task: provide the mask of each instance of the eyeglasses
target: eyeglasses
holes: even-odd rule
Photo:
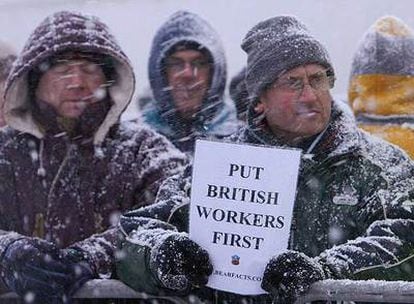
[[[323,70],[310,75],[305,78],[299,77],[290,76],[283,78],[283,76],[276,81],[271,87],[279,90],[285,92],[291,93],[295,93],[299,95],[303,92],[305,85],[310,85],[313,90],[318,91],[327,91],[333,88],[334,82],[335,79],[333,75],[328,75],[328,70]],[[308,80],[306,83],[305,79],[307,78]]]
[[[55,73],[60,74],[65,74],[71,71],[72,67],[77,66],[78,66],[83,73],[88,74],[94,74],[99,71],[103,71],[101,65],[104,65],[85,60],[79,61],[64,60],[60,60],[51,68]]]
[[[207,69],[210,67],[210,63],[208,60],[204,59],[196,59],[192,61],[185,61],[180,59],[174,58],[168,58],[165,64],[166,68],[173,72],[180,72],[184,71],[188,63],[190,66],[192,71],[203,70]]]

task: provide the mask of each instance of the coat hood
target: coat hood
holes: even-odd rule
[[[177,117],[175,113],[172,98],[170,92],[164,89],[169,86],[163,71],[163,61],[172,47],[182,42],[192,42],[207,50],[212,58],[213,66],[210,88],[203,102],[202,108],[197,115],[197,119],[203,121],[210,118],[222,105],[222,97],[224,92],[226,81],[226,62],[224,52],[219,35],[206,21],[195,14],[185,11],[178,11],[169,18],[158,30],[153,40],[148,66],[150,83],[158,110],[169,122],[173,123],[178,121]]]
[[[94,134],[94,143],[98,144],[102,142],[111,126],[117,122],[120,116],[131,100],[135,85],[135,79],[132,67],[128,59],[109,30],[107,26],[96,17],[72,12],[62,11],[48,17],[34,30],[16,61],[6,83],[5,100],[5,115],[7,123],[14,129],[31,134],[39,138],[43,138],[45,134],[35,121],[31,110],[30,103],[29,81],[28,74],[41,63],[57,54],[68,51],[75,51],[93,53],[108,56],[113,60],[115,73],[115,83],[107,90],[113,103],[103,122]]]

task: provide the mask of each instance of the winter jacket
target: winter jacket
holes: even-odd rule
[[[119,123],[119,117],[130,101],[135,85],[133,70],[127,58],[105,25],[96,18],[68,12],[59,12],[44,20],[30,37],[8,79],[5,104],[8,127],[2,134],[4,140],[0,149],[0,229],[5,231],[0,237],[0,257],[10,242],[22,235],[40,237],[55,243],[60,248],[73,247],[83,249],[90,253],[99,274],[111,275],[116,237],[115,227],[119,214],[127,210],[152,203],[161,182],[169,176],[180,171],[186,160],[185,156],[177,150],[165,138],[146,127],[127,122]],[[105,115],[93,134],[83,133],[83,123],[76,137],[71,136],[56,124],[57,115],[46,110],[40,113],[34,110],[32,94],[28,88],[28,75],[33,68],[56,54],[72,50],[109,56],[113,60],[115,82],[108,90],[110,108],[105,111]]]
[[[412,209],[414,198],[414,164],[402,151],[358,129],[352,119],[334,104],[331,119],[326,130],[314,139],[307,149],[303,151],[290,235],[289,248],[302,252],[328,265],[335,278],[355,279],[365,277],[360,273],[369,266],[397,263],[410,255],[413,245],[412,229],[414,224]],[[158,226],[166,229],[165,223],[171,224],[177,231],[188,231],[188,208],[190,180],[188,175],[187,180],[179,176],[166,181],[160,190],[156,204],[130,212],[121,219],[122,231],[127,237],[121,246],[125,251],[127,258],[119,262],[118,272],[121,279],[135,288],[150,292],[167,292],[161,288],[147,266],[149,255],[151,248],[128,241],[131,231],[138,229],[146,230],[147,234],[152,229],[155,238]],[[202,288],[194,291],[199,297],[213,303],[242,303],[272,303],[269,295],[245,297],[207,288]],[[230,138],[232,142],[276,146],[282,146],[275,137],[263,129],[255,128],[244,128]],[[127,269],[128,263],[134,263],[134,268]],[[388,222],[377,222],[386,218]]]
[[[142,115],[145,122],[172,141],[180,150],[191,153],[194,149],[195,138],[200,135],[206,135],[220,137],[227,136],[235,132],[240,125],[236,117],[235,105],[230,101],[225,102],[223,96],[226,83],[226,62],[223,48],[219,37],[215,30],[204,20],[195,14],[184,11],[178,11],[165,22],[157,32],[153,40],[148,66],[150,83],[154,100],[148,103],[142,110]],[[169,85],[165,76],[164,61],[173,47],[182,42],[192,42],[203,47],[209,52],[213,62],[211,82],[207,95],[204,99],[200,110],[191,121],[184,120],[177,114],[170,91],[166,89]]]
[[[375,22],[363,37],[353,59],[348,96],[359,126],[365,130],[373,134],[401,147],[413,158],[414,154],[414,97],[412,91],[414,84],[414,33],[403,21],[391,16],[381,18]]]

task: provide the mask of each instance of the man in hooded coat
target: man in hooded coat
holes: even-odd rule
[[[130,63],[105,24],[95,17],[68,12],[58,12],[45,19],[32,33],[16,62],[6,84],[4,113],[8,124],[8,132],[0,151],[0,268],[3,281],[9,289],[38,303],[53,301],[60,303],[67,300],[86,280],[103,277],[110,278],[113,272],[117,234],[115,227],[120,213],[132,208],[152,203],[161,182],[169,176],[178,173],[186,162],[186,157],[164,138],[148,128],[132,123],[119,123],[119,117],[131,100],[135,84],[134,74]]]
[[[154,100],[146,103],[142,110],[142,115],[145,122],[172,141],[181,151],[193,153],[195,140],[199,136],[209,136],[220,138],[234,133],[239,126],[234,105],[231,101],[225,101],[223,97],[226,81],[226,61],[221,41],[216,31],[204,20],[195,14],[184,11],[178,11],[169,18],[160,28],[153,39],[148,66],[150,83]]]
[[[289,241],[288,250],[271,258],[266,266],[262,280],[262,288],[270,294],[255,296],[245,296],[209,289],[204,286],[212,272],[209,253],[188,237],[189,177],[168,179],[160,190],[157,203],[126,214],[121,220],[121,231],[127,236],[121,245],[126,257],[118,260],[118,272],[121,279],[135,289],[157,294],[195,294],[208,303],[292,303],[316,281],[328,279],[382,278],[364,271],[368,267],[386,267],[399,264],[404,258],[412,256],[414,220],[412,210],[413,200],[414,163],[401,150],[358,129],[352,118],[345,114],[332,98],[329,91],[334,83],[334,70],[324,46],[312,36],[301,22],[292,16],[278,16],[259,23],[248,32],[241,46],[248,56],[245,80],[249,95],[248,126],[231,136],[230,140],[239,143],[302,149],[302,157]],[[408,270],[404,274],[410,278],[412,272]]]

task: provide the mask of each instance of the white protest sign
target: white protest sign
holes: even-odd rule
[[[297,150],[198,140],[196,144],[192,181],[189,234],[191,238],[209,252],[214,269],[207,286],[216,289],[246,295],[254,295],[267,293],[260,287],[265,266],[271,257],[287,249],[293,210],[301,152]]]

